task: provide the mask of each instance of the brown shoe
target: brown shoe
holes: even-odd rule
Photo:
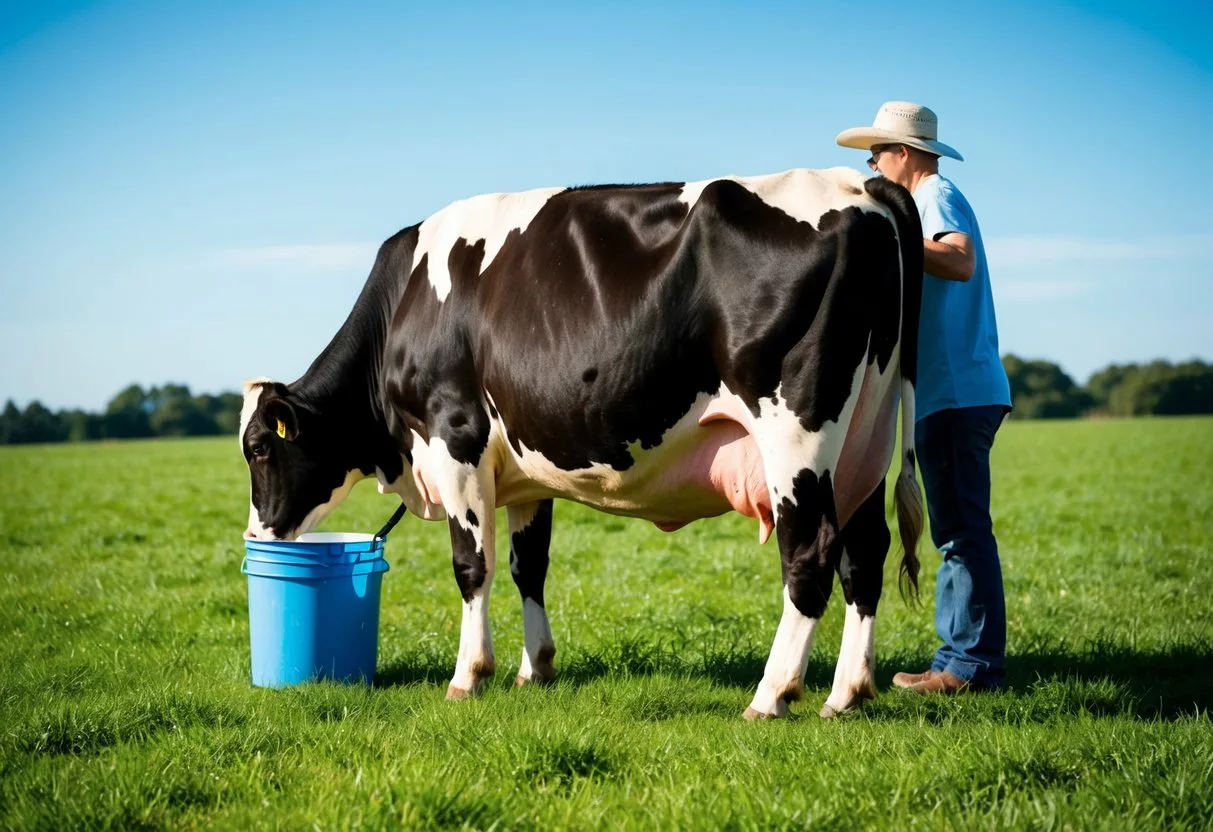
[[[910,686],[907,689],[913,692],[926,695],[932,694],[949,695],[961,693],[972,689],[970,683],[962,680],[947,671],[934,673],[931,677]]]
[[[938,672],[930,669],[924,672],[918,673],[899,672],[894,675],[892,681],[894,686],[902,688],[908,688],[912,686],[929,680],[938,675]]]

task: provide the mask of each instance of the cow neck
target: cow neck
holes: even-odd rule
[[[290,385],[291,392],[307,407],[317,412],[336,416],[358,441],[373,446],[376,457],[384,453],[384,440],[389,438],[383,406],[382,385],[382,365],[389,322],[400,291],[392,271],[381,261],[376,264],[349,316],[331,341],[301,377]]]

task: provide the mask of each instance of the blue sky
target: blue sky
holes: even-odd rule
[[[807,4],[783,3],[442,4],[438,3],[57,3],[0,3],[0,398],[98,409],[125,384],[181,381],[202,392],[234,388],[251,376],[298,377],[339,326],[364,282],[378,242],[453,200],[479,193],[566,184],[694,179],[863,162],[863,154],[834,146],[838,130],[869,123],[884,99],[920,100],[939,113],[941,138],[967,157],[942,167],[974,204],[989,252],[1003,351],[1056,360],[1079,381],[1109,362],[1213,356],[1213,7],[1206,3]]]

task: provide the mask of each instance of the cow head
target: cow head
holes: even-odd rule
[[[246,383],[239,438],[251,476],[251,504],[246,538],[292,540],[312,529],[346,498],[355,483],[366,475],[360,468],[350,443],[351,439],[336,421],[317,412],[291,392],[286,385],[265,380]]]

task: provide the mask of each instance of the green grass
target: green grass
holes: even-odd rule
[[[442,700],[457,650],[460,608],[445,525],[408,519],[389,541],[377,684],[371,688],[319,684],[275,692],[250,687],[245,578],[239,573],[248,479],[234,439],[0,449],[0,827],[24,829],[133,828],[351,828],[805,828],[1209,828],[1213,814],[1213,558],[1213,419],[1008,424],[995,447],[995,511],[1008,595],[1009,689],[998,694],[929,701],[887,688],[893,671],[925,667],[935,645],[930,611],[937,554],[924,552],[924,606],[916,609],[887,591],[877,629],[879,699],[857,714],[826,723],[816,716],[832,678],[842,620],[839,592],[820,629],[808,669],[807,698],[786,722],[749,724],[740,719],[761,673],[781,608],[776,545],[757,547],[755,524],[735,516],[699,522],[675,533],[558,503],[547,593],[562,680],[549,689],[511,689],[522,638],[519,598],[504,570],[497,583],[492,614],[499,673],[482,699],[454,704]],[[325,527],[373,530],[391,513],[393,505],[363,484]]]

